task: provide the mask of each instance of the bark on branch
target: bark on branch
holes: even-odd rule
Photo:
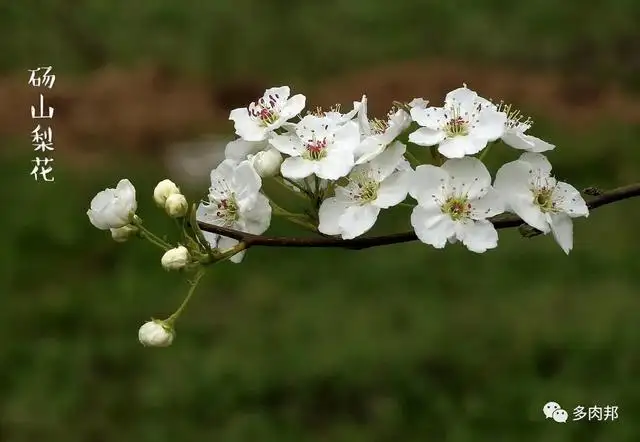
[[[381,246],[408,242],[417,240],[416,234],[412,231],[377,236],[361,237],[349,240],[344,240],[339,238],[327,237],[310,238],[306,237],[286,237],[255,235],[240,231],[217,226],[199,221],[198,225],[202,230],[235,239],[245,243],[247,248],[256,246],[271,247],[326,248],[341,248],[357,250]],[[640,196],[640,183],[621,187],[605,192],[601,192],[593,188],[585,189],[584,193],[594,195],[586,200],[590,210],[622,200]],[[501,229],[517,227],[525,223],[520,218],[514,215],[501,214],[491,219],[496,229]]]

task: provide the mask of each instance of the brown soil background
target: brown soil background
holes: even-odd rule
[[[29,139],[29,133],[35,126],[29,111],[31,105],[37,105],[40,91],[45,96],[45,104],[55,107],[54,119],[42,121],[54,128],[56,155],[68,153],[78,159],[121,150],[160,153],[171,143],[187,140],[206,133],[231,133],[233,128],[228,119],[229,111],[256,99],[269,84],[258,81],[244,81],[218,88],[209,81],[178,77],[158,67],[149,65],[127,70],[107,66],[67,85],[58,77],[53,90],[29,88],[24,75],[0,79],[0,135]],[[342,103],[347,108],[365,92],[369,98],[370,115],[383,116],[394,100],[409,100],[415,97],[423,97],[438,105],[446,92],[464,83],[484,96],[514,103],[526,113],[546,117],[571,127],[585,126],[603,118],[612,118],[623,123],[636,124],[640,121],[640,103],[635,96],[626,94],[613,84],[598,84],[586,78],[548,73],[536,73],[503,67],[471,66],[444,60],[426,62],[411,62],[374,68],[330,80],[305,91],[293,86],[294,92],[307,94],[308,108]]]

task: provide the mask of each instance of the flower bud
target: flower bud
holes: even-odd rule
[[[165,207],[166,199],[171,195],[180,193],[179,188],[170,179],[166,179],[159,182],[156,186],[153,194],[154,200],[159,207]]]
[[[272,148],[268,150],[259,152],[251,158],[251,163],[258,175],[263,178],[273,177],[279,173],[283,158],[281,154],[278,150]]]
[[[172,327],[168,325],[163,321],[159,320],[153,320],[147,322],[140,327],[138,334],[138,339],[142,345],[150,347],[168,347],[174,339],[175,333]]]
[[[162,266],[167,270],[176,270],[180,269],[184,267],[188,264],[190,260],[190,256],[187,248],[183,246],[179,246],[179,247],[169,250],[162,256],[161,261]]]
[[[111,234],[114,241],[122,243],[127,241],[131,236],[135,235],[138,231],[137,227],[130,224],[119,228],[114,228],[110,229]]]
[[[168,196],[165,203],[165,209],[168,215],[175,218],[184,217],[188,210],[188,203],[184,195],[179,193],[175,193]]]

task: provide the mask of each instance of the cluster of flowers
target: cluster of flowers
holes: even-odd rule
[[[350,239],[363,235],[374,226],[380,212],[405,202],[409,195],[414,199],[410,222],[420,242],[442,249],[448,243],[460,242],[476,254],[498,246],[498,234],[489,218],[505,212],[515,213],[526,223],[545,234],[551,233],[566,254],[573,246],[572,217],[588,216],[587,205],[575,187],[553,178],[550,163],[542,153],[556,147],[527,133],[533,123],[511,107],[484,99],[465,86],[447,93],[442,107],[429,106],[427,101],[417,98],[408,103],[397,103],[384,120],[368,118],[366,96],[354,103],[351,111],[342,114],[339,107],[325,111],[319,108],[300,117],[306,104],[305,95],[292,95],[287,86],[268,89],[258,101],[230,112],[238,138],[226,145],[225,158],[211,173],[211,185],[207,198],[196,208],[195,218],[200,221],[253,234],[262,234],[269,228],[272,215],[280,215],[308,226],[321,234]],[[110,229],[114,240],[124,240],[142,228],[136,209],[135,189],[128,180],[122,180],[116,188],[100,192],[92,201],[88,216],[96,228]],[[293,214],[281,208],[264,194],[262,184],[264,179],[273,179],[313,203],[309,214]],[[165,179],[154,190],[154,199],[171,217],[188,217],[188,203],[175,184]],[[497,172],[494,181],[482,161],[492,145],[500,141],[523,152],[518,159],[503,165]],[[188,243],[166,250],[161,262],[166,269],[186,268],[195,261]],[[237,240],[206,232],[199,232],[210,248],[224,254],[238,245]],[[146,324],[148,329],[140,339],[150,345],[156,345],[162,332]],[[243,259],[245,250],[240,249],[224,256],[237,263]],[[428,153],[431,165],[416,159]],[[146,238],[154,240],[150,233],[145,231]]]

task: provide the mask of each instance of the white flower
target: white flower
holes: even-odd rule
[[[165,270],[178,270],[184,268],[190,261],[190,256],[189,252],[187,248],[183,246],[179,246],[165,252],[161,259],[161,263]]]
[[[319,108],[313,115],[320,117],[325,117],[337,125],[341,125],[352,120],[357,116],[359,125],[366,121],[367,109],[367,100],[366,95],[363,95],[360,102],[356,101],[353,102],[353,109],[344,115],[340,111],[340,105],[336,105],[330,111],[324,112]]]
[[[418,145],[427,146],[439,145],[438,151],[447,158],[459,158],[477,153],[484,149],[489,141],[494,141],[502,136],[505,128],[506,115],[492,107],[482,105],[487,101],[466,87],[461,87],[450,92],[446,95],[444,108],[432,107],[425,108],[421,106],[413,107],[410,112],[413,119],[422,127],[409,135],[409,141]]]
[[[508,210],[516,214],[531,226],[546,234],[550,231],[564,252],[568,254],[573,247],[573,224],[571,218],[583,216],[587,217],[589,213],[588,207],[577,189],[566,183],[557,181],[551,174],[552,166],[543,154],[524,152],[518,160],[503,165],[497,173],[494,186],[506,202]]]
[[[137,227],[129,224],[122,227],[110,229],[111,234],[114,241],[122,243],[127,241],[131,236],[135,235],[138,231]]]
[[[362,164],[370,161],[378,155],[382,153],[388,145],[396,139],[404,130],[408,128],[411,122],[410,115],[402,109],[390,111],[386,121],[378,120],[367,121],[368,131],[369,135],[364,138],[355,151],[356,160],[355,164]]]
[[[118,182],[116,189],[108,188],[98,193],[92,200],[90,204],[90,208],[87,212],[90,222],[99,229],[105,230],[122,227],[128,224],[132,221],[137,209],[136,192],[134,187],[128,179],[123,179]]]
[[[429,101],[422,98],[414,98],[411,102],[407,103],[410,108],[415,108],[413,107],[420,108],[426,108],[428,105]]]
[[[168,215],[175,218],[184,217],[188,210],[188,203],[185,196],[179,193],[174,193],[167,198],[165,204],[165,209]]]
[[[385,209],[397,205],[406,198],[409,184],[409,172],[403,171],[397,171],[405,151],[405,146],[399,142],[395,142],[384,152],[367,164],[356,166],[348,177],[349,182],[345,187],[340,186],[336,188],[336,196],[324,200],[319,210],[319,232],[330,235],[341,235],[343,239],[351,239],[361,235],[371,229],[375,223],[381,209]]]
[[[209,190],[208,201],[204,202],[198,207],[196,215],[197,220],[220,226],[255,234],[261,234],[269,228],[271,217],[271,207],[267,198],[259,192],[262,184],[261,179],[247,160],[237,165],[232,160],[225,160],[215,169],[211,173],[211,186]],[[235,239],[224,237],[219,238],[211,234],[205,236],[212,246],[224,251],[233,247],[239,242]],[[244,251],[229,259],[233,262],[240,262],[244,255]]]
[[[240,138],[228,143],[225,148],[225,159],[228,159],[240,162],[248,159],[250,155],[258,153],[269,148],[269,144],[267,140],[257,141],[247,141]]]
[[[162,321],[158,320],[153,320],[147,322],[140,327],[138,334],[138,338],[141,344],[148,347],[167,347],[171,345],[175,336],[174,329]]]
[[[447,241],[452,242],[459,240],[471,251],[481,253],[489,249],[497,247],[498,235],[492,223],[486,219],[504,211],[504,205],[498,194],[491,186],[491,176],[482,162],[472,157],[452,159],[445,162],[440,168],[430,165],[421,165],[416,168],[409,192],[418,202],[411,215],[411,223],[420,241],[438,248],[443,248]]]
[[[314,174],[321,178],[335,180],[348,174],[354,164],[354,150],[360,142],[360,134],[358,126],[355,122],[351,121],[339,125],[333,120],[327,117],[319,117],[315,115],[307,115],[296,126],[295,134],[273,136],[269,141],[276,149],[290,157],[285,159],[281,167],[282,177],[293,179],[302,179]]]
[[[531,152],[543,152],[555,149],[555,145],[551,144],[536,137],[524,133],[533,126],[533,121],[529,118],[524,119],[519,110],[513,110],[511,105],[504,105],[502,102],[496,109],[503,112],[507,115],[507,120],[505,124],[505,131],[501,138],[504,143],[514,148]]]
[[[260,177],[263,178],[272,177],[278,174],[283,160],[282,154],[276,148],[271,148],[268,150],[259,152],[256,154],[250,157],[250,162]]]
[[[180,193],[180,190],[174,182],[168,179],[166,179],[159,182],[154,189],[153,196],[155,203],[160,207],[164,209],[167,198],[171,195]]]
[[[261,141],[266,139],[270,133],[279,128],[287,121],[301,112],[305,105],[306,97],[301,94],[295,95],[290,98],[290,88],[286,86],[267,89],[264,94],[257,103],[253,102],[246,108],[239,108],[231,111],[229,119],[234,121],[234,125],[236,134],[246,141]]]

